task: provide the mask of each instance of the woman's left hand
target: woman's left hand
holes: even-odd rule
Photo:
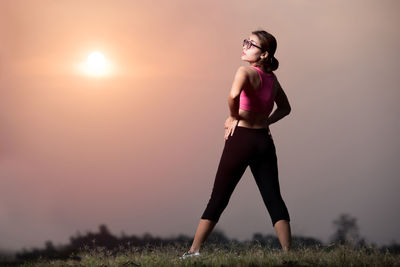
[[[224,139],[227,140],[230,134],[232,136],[234,132],[235,128],[237,125],[239,120],[234,117],[229,116],[226,120],[225,123],[225,134]]]

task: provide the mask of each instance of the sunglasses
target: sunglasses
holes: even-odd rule
[[[244,39],[243,42],[243,46],[247,47],[246,48],[246,49],[250,49],[252,46],[256,47],[260,49],[262,49],[262,48],[254,44],[248,40],[246,39]]]

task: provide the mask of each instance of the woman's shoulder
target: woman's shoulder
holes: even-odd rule
[[[260,67],[249,65],[251,66],[240,66],[238,69],[238,71],[247,72],[245,73],[253,74],[257,74],[257,72],[260,72],[266,75],[272,76],[276,76],[273,71],[269,72],[267,72]]]
[[[239,66],[236,71],[235,76],[236,77],[241,77],[247,80],[248,79],[250,79],[253,75],[257,73],[257,71],[249,66]]]
[[[244,75],[250,77],[248,76],[253,76],[255,74],[257,75],[258,70],[252,66],[239,66],[237,70],[236,69],[236,74]]]

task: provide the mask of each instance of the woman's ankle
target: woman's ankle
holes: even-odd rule
[[[291,251],[292,250],[290,245],[288,246],[284,246],[282,247],[282,251],[287,252]]]
[[[189,248],[191,249],[187,252],[192,253],[199,252],[200,250],[200,248]]]

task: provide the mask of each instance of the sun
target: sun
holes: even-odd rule
[[[110,78],[116,75],[116,73],[118,70],[115,63],[112,59],[113,55],[112,51],[108,50],[106,54],[100,49],[93,49],[93,48],[89,50],[84,50],[79,52],[79,56],[80,60],[74,64],[75,71],[81,75],[88,76],[92,78],[97,78],[101,79],[106,78]],[[107,55],[111,57],[109,59]]]
[[[99,51],[95,51],[90,54],[89,54],[87,62],[88,64],[88,68],[90,71],[94,73],[98,73],[104,71],[105,67],[105,59],[102,53],[98,52]]]
[[[109,73],[109,67],[107,62],[104,56],[101,52],[97,51],[93,51],[88,55],[86,65],[86,72],[88,75],[95,76],[103,76]]]

